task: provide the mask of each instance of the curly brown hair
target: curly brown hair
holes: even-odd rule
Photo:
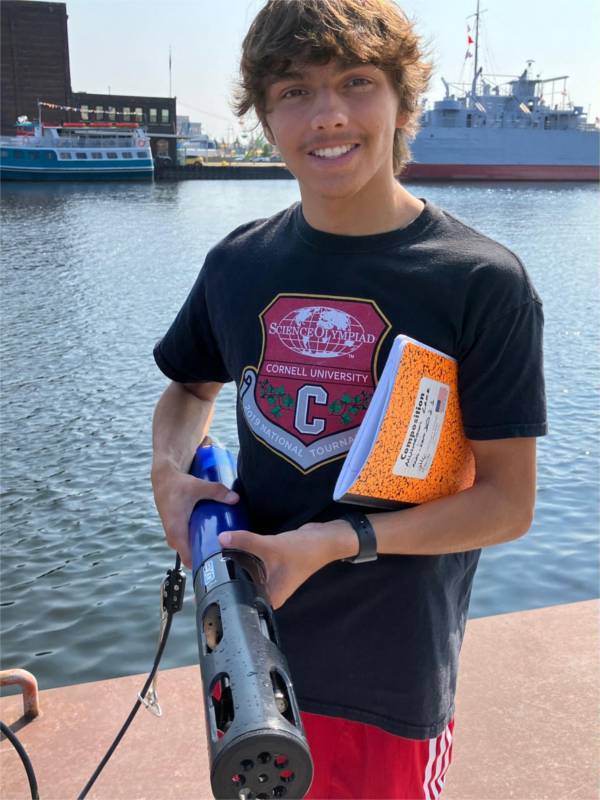
[[[407,116],[404,127],[395,131],[393,151],[394,174],[398,174],[410,158],[409,143],[418,132],[420,115],[419,98],[428,85],[433,67],[426,57],[413,25],[393,0],[269,0],[253,21],[243,42],[239,78],[234,97],[234,111],[240,118],[253,108],[261,123],[265,122],[267,89],[272,82],[289,71],[292,65],[328,63],[331,59],[350,64],[369,63],[390,74],[399,100],[399,110]]]

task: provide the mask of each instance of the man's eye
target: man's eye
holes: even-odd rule
[[[290,89],[285,91],[282,95],[282,99],[297,97],[302,95],[302,93],[306,90],[300,89]]]
[[[366,86],[371,85],[371,81],[369,79],[365,78],[353,78],[348,82],[352,86]]]

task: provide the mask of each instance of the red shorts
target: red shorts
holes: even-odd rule
[[[302,718],[314,764],[314,776],[307,800],[431,800],[440,797],[446,773],[451,761],[454,724],[453,720],[437,738],[426,740],[413,740],[391,734],[375,726],[342,719],[302,712]]]

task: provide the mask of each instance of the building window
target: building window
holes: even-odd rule
[[[104,110],[103,106],[99,105],[97,105],[95,111],[96,119],[98,120],[102,120],[104,115]]]
[[[135,111],[136,121],[140,124],[143,120],[143,109],[140,107],[136,107]]]
[[[121,154],[123,159],[131,159],[132,157],[132,153],[130,152],[122,152]]]
[[[112,159],[116,159],[118,156],[116,152],[107,152],[107,158]]]
[[[130,108],[128,107],[123,107],[122,112],[123,110],[123,120],[125,121],[129,121],[130,117]]]
[[[87,153],[83,152],[77,152],[76,154],[76,158],[82,160],[87,159]]]
[[[81,119],[86,122],[89,118],[89,107],[86,105],[82,105],[81,108]]]
[[[102,153],[100,152],[92,152],[91,155],[92,159],[101,159],[102,157]]]
[[[168,124],[169,122],[169,110],[167,109],[161,109],[161,123],[164,124]]]
[[[62,160],[70,160],[71,158],[71,153],[67,152],[60,152],[59,157]]]
[[[116,117],[116,111],[115,107],[109,106],[107,110],[108,117],[110,121],[115,121]]]
[[[157,123],[158,117],[158,112],[156,108],[150,108],[149,111],[149,122],[152,123]]]

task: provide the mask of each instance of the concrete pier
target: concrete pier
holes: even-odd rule
[[[444,800],[590,800],[598,799],[599,729],[599,666],[598,601],[589,601],[469,621],[462,654],[457,706],[454,757],[443,796]],[[164,715],[160,720],[142,708],[88,797],[100,800],[209,800],[210,793],[199,672],[197,666],[161,671],[157,688]],[[19,695],[0,698],[0,717],[16,733],[27,750],[36,772],[42,800],[66,800],[77,796],[96,767],[129,712],[146,678],[141,675],[47,690],[40,693],[41,716],[29,723],[22,718],[23,704]],[[0,744],[0,797],[4,800],[25,800],[30,796],[25,773],[15,752],[6,740]]]
[[[247,164],[230,164],[178,165],[157,165],[154,174],[155,180],[273,180],[290,179],[294,177],[284,164],[276,163],[249,163]]]

